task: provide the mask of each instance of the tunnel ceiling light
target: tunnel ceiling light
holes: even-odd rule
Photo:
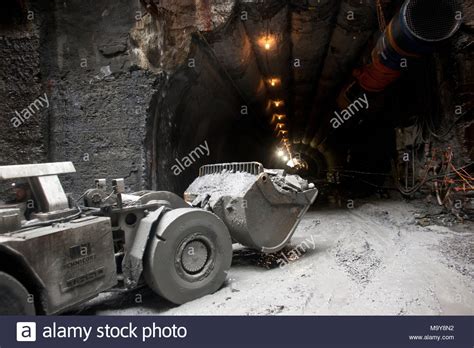
[[[280,137],[286,137],[288,133],[288,131],[286,130],[279,130],[277,136]]]
[[[281,100],[276,100],[272,101],[272,102],[274,106],[274,107],[278,108],[284,105],[284,102]]]
[[[280,123],[280,122],[285,120],[286,119],[286,115],[284,114],[273,114],[272,121],[272,123]]]
[[[276,87],[280,85],[281,81],[279,78],[271,78],[268,80],[268,84],[272,87]]]
[[[276,41],[275,37],[270,35],[266,35],[266,36],[261,37],[258,42],[260,47],[261,47],[267,51],[269,51],[275,47],[276,45]]]
[[[276,126],[276,130],[281,130],[285,129],[286,125],[283,123],[277,123]]]

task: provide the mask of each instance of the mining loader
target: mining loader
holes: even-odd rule
[[[88,190],[77,200],[66,194],[58,176],[76,172],[71,162],[0,166],[0,184],[13,184],[18,193],[13,200],[0,205],[0,314],[58,314],[71,309],[103,292],[112,291],[129,291],[146,285],[159,295],[178,305],[217,291],[225,282],[232,260],[233,242],[267,253],[272,253],[282,249],[289,241],[303,215],[316,198],[317,190],[313,185],[295,175],[287,175],[281,170],[267,170],[258,162],[207,165],[200,168],[199,175],[186,191],[183,199],[175,194],[167,191],[144,191],[128,193],[123,179],[112,180],[109,188],[106,179],[96,179],[94,187]]]

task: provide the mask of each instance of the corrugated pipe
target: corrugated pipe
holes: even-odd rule
[[[422,55],[433,52],[436,48],[436,44],[449,38],[458,30],[462,22],[461,7],[458,1],[454,0],[406,0],[400,10],[387,27],[385,31],[381,36],[372,52],[372,62],[364,67],[354,70],[353,75],[363,89],[370,92],[378,92],[382,91],[399,77],[405,59],[418,58]]]

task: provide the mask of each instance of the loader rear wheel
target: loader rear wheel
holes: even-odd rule
[[[209,212],[194,208],[180,208],[165,213],[158,223],[154,237],[149,243],[144,261],[144,272],[147,283],[153,290],[166,299],[176,304],[181,304],[214,292],[220,288],[225,280],[232,261],[232,243],[228,229],[222,221],[215,215]]]
[[[0,271],[0,315],[35,315],[35,309],[34,304],[29,302],[29,294],[27,290],[18,280],[6,273]]]

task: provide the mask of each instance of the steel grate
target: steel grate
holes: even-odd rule
[[[405,13],[405,18],[409,28],[415,36],[425,41],[440,41],[447,38],[449,36],[457,29],[461,22],[455,18],[460,10],[460,5],[458,1],[454,0],[411,0],[407,5]]]
[[[246,172],[255,175],[257,175],[264,172],[264,168],[262,164],[258,162],[237,162],[233,163],[227,163],[207,165],[202,166],[199,170],[199,176],[204,176],[204,175],[220,173],[225,170],[231,172]]]

